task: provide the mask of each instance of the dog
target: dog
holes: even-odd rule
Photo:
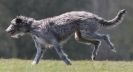
[[[94,45],[94,47],[91,58],[93,59],[91,60],[95,59],[96,56],[98,52],[99,47],[101,44],[101,40],[104,40],[109,46],[112,51],[116,52],[114,45],[110,40],[109,36],[108,34],[104,34],[98,33],[98,29],[99,31],[101,27],[114,27],[120,24],[120,23],[123,19],[124,15],[125,15],[126,11],[125,9],[121,10],[120,10],[116,16],[116,17],[110,20],[105,20],[104,18],[100,17],[97,15],[90,12],[82,11],[75,11],[67,12],[58,16],[50,17],[45,19],[37,20],[36,20],[33,18],[22,16],[18,16],[12,20],[10,25],[9,26],[5,31],[10,34],[11,37],[16,38],[17,38],[24,35],[25,34],[30,34],[32,37],[35,43],[35,48],[36,46],[37,51],[36,55],[32,63],[33,64],[38,64],[44,52],[47,48],[53,47],[56,51],[59,56],[67,65],[71,65],[71,62],[67,55],[63,50],[62,47],[62,43],[63,45],[65,41],[66,43],[68,39],[73,35],[75,36],[75,40],[81,43]]]

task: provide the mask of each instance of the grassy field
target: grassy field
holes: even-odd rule
[[[31,62],[31,60],[27,60],[13,59],[0,59],[0,72],[133,72],[133,62],[131,61],[132,62],[120,61],[89,61],[85,60],[77,61],[72,61],[72,65],[70,66],[65,65],[63,62],[64,61],[50,60],[43,60],[37,65],[31,65],[32,60]]]

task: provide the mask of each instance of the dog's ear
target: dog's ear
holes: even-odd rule
[[[20,18],[16,18],[16,23],[21,23],[22,21],[22,19]]]

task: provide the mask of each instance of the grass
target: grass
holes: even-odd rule
[[[27,60],[13,59],[0,59],[0,72],[133,72],[133,61],[90,61],[84,60],[76,61],[72,61],[72,65],[70,66],[65,65],[63,61],[51,60],[41,60],[41,62],[39,64],[35,65],[31,65],[32,60],[31,62],[31,60]]]

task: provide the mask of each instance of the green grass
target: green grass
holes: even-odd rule
[[[31,60],[27,60],[13,59],[0,59],[0,72],[133,72],[133,62],[131,61],[90,61],[84,60],[76,61],[72,61],[72,65],[70,66],[65,65],[63,61],[51,60],[41,60],[39,64],[35,65],[31,65],[32,60],[31,62]]]

